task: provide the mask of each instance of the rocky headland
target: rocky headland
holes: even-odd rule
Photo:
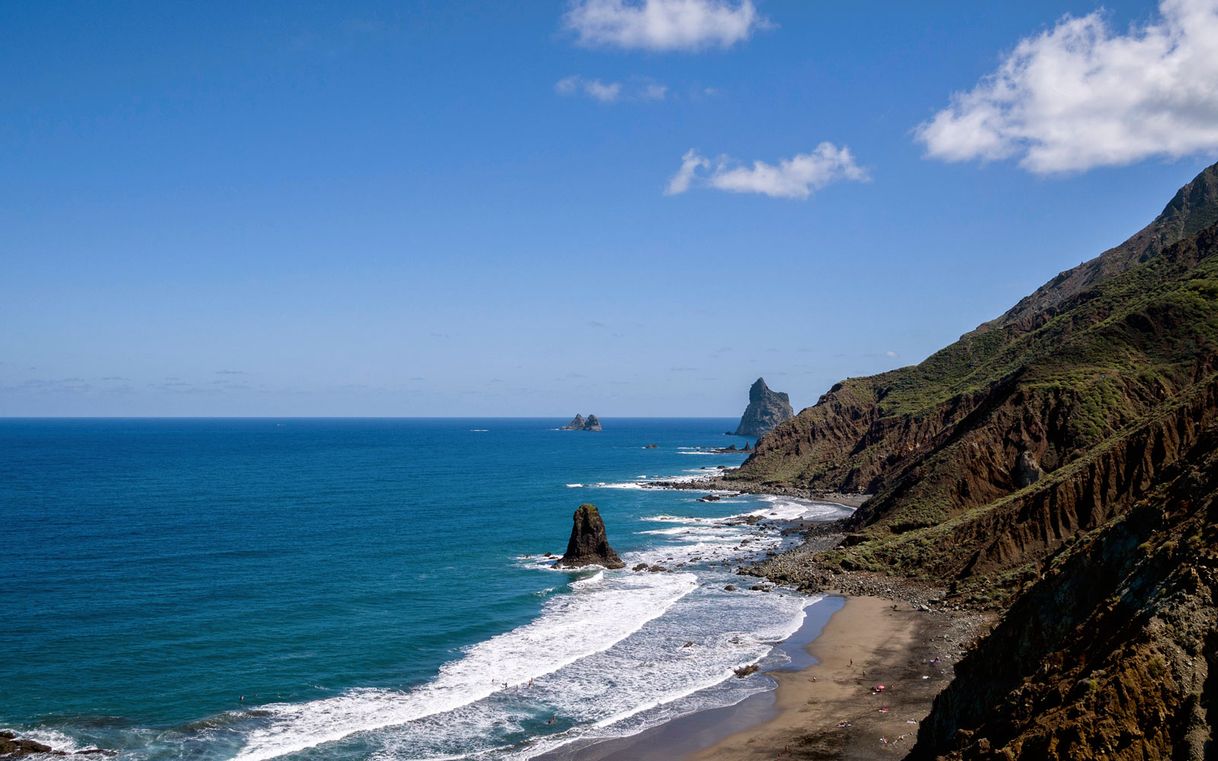
[[[770,431],[781,423],[793,417],[794,413],[787,393],[771,391],[762,377],[758,378],[751,386],[749,392],[749,402],[737,428],[733,435],[759,437]]]
[[[674,483],[673,487],[772,492],[815,497],[830,494],[874,494],[845,522],[816,528],[803,546],[745,571],[798,587],[908,601],[923,613],[988,617],[997,623],[972,643],[960,641],[954,674],[917,730],[915,746],[899,751],[914,759],[1213,759],[1218,742],[1218,389],[1218,164],[1181,189],[1152,223],[1124,243],[1054,278],[1002,316],[977,328],[918,365],[837,383],[814,405],[764,436],[742,467],[698,484]],[[817,758],[870,757],[850,744],[848,727],[820,738],[838,751]]]

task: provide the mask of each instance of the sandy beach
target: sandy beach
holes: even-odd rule
[[[919,721],[928,713],[932,700],[950,676],[952,657],[933,644],[951,624],[946,616],[916,611],[909,604],[868,597],[852,597],[829,621],[822,634],[808,649],[818,662],[798,672],[775,672],[779,684],[775,696],[776,717],[734,734],[690,757],[691,761],[740,761],[755,759],[864,759],[901,757],[914,743]]]
[[[976,635],[981,620],[977,616],[941,610],[921,611],[908,603],[872,597],[846,597],[827,612],[828,621],[809,621],[807,639],[794,645],[811,656],[795,669],[768,672],[778,683],[777,689],[748,699],[735,706],[692,714],[636,735],[580,748],[569,747],[542,757],[550,761],[753,761],[781,759],[889,759],[902,757],[914,744],[919,721],[928,714],[935,695],[945,686],[964,645]]]

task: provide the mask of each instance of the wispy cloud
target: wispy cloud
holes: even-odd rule
[[[776,165],[757,160],[747,166],[737,164],[727,157],[721,157],[713,162],[695,150],[690,150],[683,156],[681,166],[670,179],[666,189],[666,195],[681,194],[696,186],[703,186],[730,192],[763,194],[771,197],[804,199],[831,183],[844,180],[864,181],[868,178],[866,172],[857,165],[849,148],[823,142],[812,151],[781,160]]]
[[[749,38],[753,30],[770,25],[757,11],[751,0],[732,2],[728,0],[574,0],[564,17],[564,25],[575,33],[580,44],[660,51],[695,50],[713,47],[726,48]]]
[[[1161,0],[1159,19],[1121,34],[1112,32],[1101,10],[1079,18],[1065,16],[1051,29],[1020,41],[995,72],[982,79],[971,91],[953,94],[950,105],[916,129],[916,136],[926,147],[928,156],[947,161],[1018,159],[1021,167],[1038,174],[1080,171],[1099,166],[1128,164],[1152,156],[1177,157],[1197,152],[1218,150],[1218,4],[1215,0]]]
[[[618,100],[622,91],[622,85],[618,82],[604,82],[598,79],[588,79],[573,74],[560,80],[555,85],[555,90],[559,95],[570,96],[580,94],[585,95],[603,103],[610,103]]]
[[[669,88],[664,84],[648,80],[625,83],[613,81],[608,82],[593,78],[571,75],[558,81],[554,88],[557,93],[564,96],[585,96],[603,103],[614,103],[620,100],[643,101],[661,101],[667,98]]]

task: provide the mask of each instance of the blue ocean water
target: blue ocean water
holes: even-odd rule
[[[523,758],[575,739],[632,732],[680,712],[737,699],[767,686],[762,678],[733,679],[731,669],[765,656],[774,642],[797,628],[807,600],[784,592],[724,592],[735,564],[781,544],[776,530],[720,520],[754,511],[768,518],[840,515],[835,507],[750,496],[698,503],[699,493],[638,488],[641,479],[688,475],[743,459],[705,451],[741,441],[723,435],[735,422],[723,419],[609,419],[603,433],[557,431],[564,421],[540,419],[141,419],[137,420],[0,420],[0,516],[7,533],[0,571],[0,725],[68,749],[96,746],[118,750],[123,759],[304,759]],[[574,508],[586,500],[599,505],[613,544],[628,562],[664,563],[673,573],[553,571],[540,554],[563,552]]]

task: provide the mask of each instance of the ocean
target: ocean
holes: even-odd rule
[[[780,519],[840,517],[846,509],[777,497],[740,496],[699,503],[700,492],[644,489],[646,479],[694,476],[742,462],[743,455],[708,452],[744,440],[725,436],[734,419],[604,419],[604,433],[558,431],[557,419],[0,419],[0,518],[6,530],[0,568],[0,726],[64,749],[107,748],[132,761],[239,759],[525,759],[574,741],[630,734],[691,711],[733,703],[772,686],[764,673],[736,679],[733,668],[782,655],[773,645],[797,630],[812,599],[784,591],[748,591],[754,579],[734,575],[735,566],[791,541],[766,524]],[[563,552],[576,506],[596,503],[627,570],[557,571],[542,554]],[[669,573],[632,572],[639,562],[664,564]],[[765,518],[758,526],[722,519],[750,514]]]

